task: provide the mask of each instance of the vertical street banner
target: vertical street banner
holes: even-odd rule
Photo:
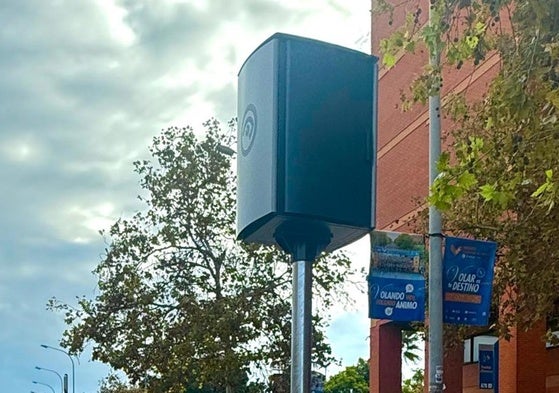
[[[425,249],[422,236],[393,232],[374,231],[371,235],[371,261],[368,279],[369,297],[369,318],[408,322],[415,321],[423,321],[425,312],[425,280],[423,274]]]
[[[493,271],[497,244],[492,242],[450,237],[446,237],[443,264],[443,319],[445,323],[467,325],[486,326],[489,321],[493,276]]]

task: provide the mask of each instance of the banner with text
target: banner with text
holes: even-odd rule
[[[498,342],[495,345],[479,344],[478,348],[479,354],[479,389],[494,389],[498,383]]]
[[[446,237],[443,264],[443,318],[445,323],[483,326],[488,325],[490,309],[493,275],[493,270],[497,244],[492,242],[450,237]]]
[[[425,280],[423,276],[419,274],[403,273],[393,273],[380,271],[369,275],[369,318],[378,319],[384,319],[396,321],[423,321],[425,312]]]
[[[419,235],[392,232],[374,231],[371,236],[371,262],[368,280],[369,284],[369,318],[399,321],[423,321],[425,310],[425,280],[423,276],[424,266],[423,262],[425,251],[423,237]]]

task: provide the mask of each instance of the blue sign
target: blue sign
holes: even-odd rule
[[[369,318],[380,319],[384,319],[396,321],[423,321],[425,312],[425,280],[422,274],[377,271],[369,275]]]
[[[493,389],[497,386],[498,363],[498,357],[494,345],[484,344],[479,344],[479,389]]]
[[[445,241],[445,250],[443,264],[443,318],[445,323],[456,324],[484,326],[488,324],[490,310],[494,263],[497,244],[493,242],[482,241],[459,238],[447,237]]]

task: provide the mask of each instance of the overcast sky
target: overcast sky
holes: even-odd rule
[[[33,380],[49,384],[60,392],[60,382],[54,373],[35,370],[35,365],[71,375],[70,360],[62,353],[42,348],[40,344],[57,346],[64,327],[62,316],[45,310],[48,299],[54,296],[71,304],[77,296],[93,297],[96,293],[95,277],[90,273],[99,261],[105,245],[98,233],[120,217],[128,217],[139,208],[136,196],[140,191],[131,162],[146,155],[152,137],[168,125],[190,125],[200,129],[203,121],[213,116],[224,122],[236,115],[236,75],[245,58],[263,41],[277,31],[310,37],[368,52],[369,17],[370,0],[2,0],[0,6],[0,204],[0,391],[8,393],[50,393],[49,387],[33,384]],[[358,357],[368,357],[368,326],[366,299],[362,294],[351,313],[337,314],[328,332],[335,354],[346,365],[354,364]],[[76,392],[94,393],[108,369],[83,354],[76,365]],[[351,249],[357,266],[365,266],[368,260],[366,241]]]

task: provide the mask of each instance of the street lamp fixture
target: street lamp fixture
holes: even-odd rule
[[[40,382],[36,381],[32,381],[33,384],[37,384],[45,386],[51,389],[52,393],[55,393],[55,391],[53,387],[45,383]]]
[[[216,148],[217,151],[228,156],[232,156],[236,155],[236,151],[231,148],[228,146],[220,144],[218,144]]]
[[[44,344],[39,345],[44,348],[55,350],[63,353],[68,356],[71,362],[72,366],[72,393],[75,393],[75,366],[74,361],[71,355],[67,352],[59,348],[54,347]]]
[[[64,384],[62,376],[56,371],[51,369],[35,366],[35,369],[40,370],[47,371],[56,374],[60,380],[61,384],[61,392],[64,393]]]

